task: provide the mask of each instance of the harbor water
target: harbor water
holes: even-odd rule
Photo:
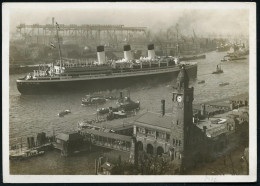
[[[16,88],[16,79],[26,74],[15,74],[10,76],[10,94],[9,101],[10,105],[9,116],[9,133],[10,145],[20,143],[21,136],[25,144],[27,136],[35,136],[40,132],[45,132],[49,135],[56,133],[76,130],[77,122],[91,117],[95,117],[97,106],[81,106],[81,99],[89,92],[80,92],[72,94],[70,93],[46,95],[21,95]],[[228,62],[219,62],[226,54],[226,52],[214,52],[206,53],[206,59],[201,59],[195,60],[198,64],[198,74],[197,79],[190,82],[190,86],[194,86],[194,104],[213,100],[222,99],[248,92],[249,86],[249,56],[245,56],[248,59]],[[94,174],[93,165],[86,162],[92,162],[96,155],[90,154],[83,156],[75,156],[70,163],[62,157],[56,152],[52,152],[41,157],[28,160],[29,163],[23,162],[11,166],[11,173],[16,174],[20,172],[24,174],[28,173],[41,174],[52,174],[51,170],[61,170],[52,173],[63,174]],[[141,101],[141,110],[147,110],[156,112],[160,111],[160,105],[161,99],[166,99],[166,108],[171,108],[171,92],[175,82],[174,81],[161,84],[152,84],[144,86],[137,85],[124,90],[125,95],[128,91],[132,99]],[[24,171],[27,169],[30,170],[30,166],[39,167],[43,165],[45,160],[46,165],[53,165],[53,167],[49,166],[33,172]],[[72,113],[62,117],[58,117],[57,114],[65,109],[70,109]],[[211,74],[220,63],[224,73],[220,74]],[[110,95],[114,95],[118,96],[121,90],[104,91],[103,94]],[[106,107],[115,105],[117,101],[109,101],[103,105],[97,107]],[[80,166],[81,158],[87,164],[84,166]],[[219,86],[220,83],[226,83],[227,81],[230,84],[225,86]],[[197,83],[202,80],[206,80],[202,85]],[[19,167],[25,169],[23,171],[18,171]]]

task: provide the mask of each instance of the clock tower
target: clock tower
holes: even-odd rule
[[[172,160],[180,172],[185,171],[190,163],[191,157],[189,157],[190,153],[189,143],[190,144],[189,140],[193,123],[193,111],[192,107],[194,87],[189,88],[189,78],[184,66],[183,66],[179,73],[177,79],[177,86],[175,86],[172,95],[173,115],[171,127],[171,133],[170,137]]]

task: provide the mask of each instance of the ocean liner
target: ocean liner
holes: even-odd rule
[[[197,63],[193,62],[179,62],[177,58],[170,56],[156,56],[155,53],[153,44],[148,44],[148,57],[142,57],[139,59],[133,59],[130,45],[124,45],[124,58],[120,60],[107,60],[105,54],[104,46],[97,46],[97,61],[86,61],[71,59],[60,58],[56,63],[50,64],[45,69],[35,70],[24,77],[17,80],[17,88],[21,94],[44,94],[52,92],[56,92],[61,93],[67,91],[75,91],[84,90],[90,92],[105,90],[109,90],[117,88],[124,88],[131,85],[141,83],[147,84],[150,81],[158,81],[162,82],[169,81],[175,78],[183,65],[185,66],[190,78],[197,78]]]

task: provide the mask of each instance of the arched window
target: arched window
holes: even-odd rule
[[[157,148],[157,155],[161,156],[164,152],[163,148],[160,146],[158,147]]]
[[[140,141],[137,142],[137,147],[138,151],[143,151],[143,143]]]
[[[147,153],[152,155],[153,153],[153,146],[150,144],[148,144],[147,147]]]

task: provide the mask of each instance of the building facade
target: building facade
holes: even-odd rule
[[[174,174],[183,173],[192,167],[200,164],[210,159],[214,155],[218,154],[226,147],[227,147],[229,135],[231,133],[231,129],[226,119],[222,119],[206,118],[202,121],[198,122],[194,122],[193,109],[192,105],[194,97],[194,89],[189,87],[189,79],[185,68],[183,67],[180,72],[177,79],[177,83],[172,93],[172,112],[165,114],[164,102],[162,102],[162,112],[160,113],[147,112],[138,117],[133,123],[134,129],[134,136],[136,139],[136,157],[140,151],[141,151],[154,156],[166,156],[174,168]]]

